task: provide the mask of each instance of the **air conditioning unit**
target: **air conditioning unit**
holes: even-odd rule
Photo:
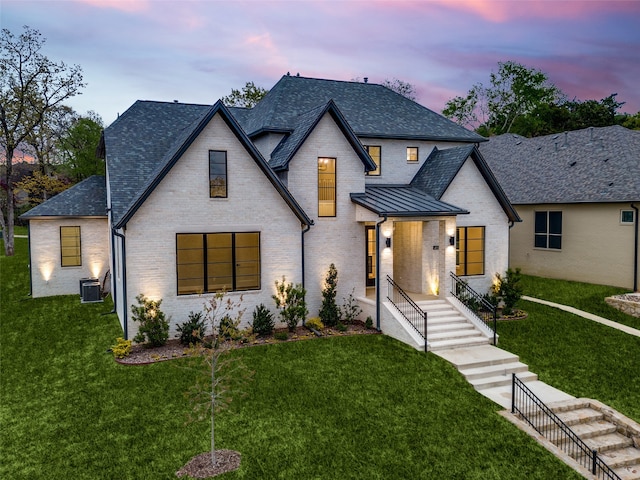
[[[87,282],[83,283],[82,288],[82,292],[81,303],[89,303],[102,302],[101,290],[100,283],[96,281],[97,282]]]
[[[88,278],[83,278],[79,280],[79,293],[82,299],[83,295],[83,285],[86,283],[95,282],[99,282],[98,278],[92,277]]]

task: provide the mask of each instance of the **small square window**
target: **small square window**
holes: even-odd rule
[[[635,212],[632,210],[622,210],[621,213],[620,222],[623,224],[634,224],[634,217]]]
[[[418,162],[418,156],[419,148],[417,147],[407,147],[407,162]]]

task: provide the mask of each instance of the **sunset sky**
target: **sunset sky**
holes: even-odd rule
[[[632,113],[640,111],[640,1],[525,1],[441,0],[404,1],[236,0],[2,0],[0,4],[0,24],[17,35],[25,24],[40,31],[47,40],[43,53],[53,60],[82,66],[87,85],[82,94],[67,103],[80,113],[95,110],[108,126],[137,99],[211,104],[248,80],[268,89],[285,73],[340,80],[368,77],[375,84],[394,77],[415,85],[420,103],[440,113],[449,98],[465,94],[474,83],[488,84],[490,71],[496,71],[498,62],[511,60],[542,70],[572,100],[601,99],[616,92],[618,101],[627,102],[620,110]]]

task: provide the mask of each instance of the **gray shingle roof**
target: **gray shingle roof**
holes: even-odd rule
[[[607,202],[640,202],[640,131],[629,130],[621,126],[611,126],[578,130],[565,133],[529,138],[508,134],[493,137],[479,148],[491,168],[513,204]]]
[[[290,193],[277,177],[226,107],[219,101],[212,106],[188,105],[174,103],[142,102],[138,101],[115,122],[105,130],[104,141],[107,156],[114,226],[119,227],[126,223],[215,114],[219,113],[276,189],[303,223],[310,225],[311,221]]]
[[[104,176],[95,175],[88,178],[51,198],[45,202],[29,210],[19,217],[25,219],[32,219],[38,217],[60,216],[65,217],[106,217],[106,184]]]
[[[290,76],[286,75],[282,77],[263,99],[251,110],[251,114],[240,120],[245,130],[250,136],[266,131],[292,131],[298,116],[333,99],[357,136],[381,138],[404,138],[408,139],[483,142],[485,138],[406,98],[381,85],[365,83],[329,80]]]
[[[323,116],[328,112],[332,116],[343,133],[363,162],[364,168],[367,171],[375,170],[376,165],[364,149],[361,143],[355,135],[334,102],[330,100],[329,102],[300,115],[295,120],[295,126],[293,132],[282,141],[272,153],[269,163],[272,168],[276,171],[288,169],[289,162]]]
[[[413,216],[429,216],[466,214],[470,212],[438,200],[422,191],[409,185],[389,185],[387,186],[365,186],[365,193],[351,193],[351,201],[379,215],[385,215],[402,217]]]

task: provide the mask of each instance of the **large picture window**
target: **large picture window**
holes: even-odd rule
[[[535,248],[557,249],[562,249],[562,211],[535,211],[534,240],[534,244]]]
[[[485,227],[458,227],[456,238],[456,274],[459,276],[484,275],[485,250]]]
[[[61,257],[61,266],[63,267],[82,266],[81,255],[81,233],[80,226],[60,226],[60,233]]]
[[[318,158],[318,217],[336,217],[336,158]]]
[[[260,232],[235,233],[177,234],[177,282],[179,295],[219,292],[220,291],[237,291],[256,290],[261,288],[260,239]]]
[[[227,198],[227,151],[215,151],[211,150],[209,153],[209,174],[210,198]]]
[[[364,148],[365,148],[376,165],[377,168],[375,170],[367,172],[367,175],[372,176],[377,176],[381,175],[381,146],[366,146],[365,144]]]

